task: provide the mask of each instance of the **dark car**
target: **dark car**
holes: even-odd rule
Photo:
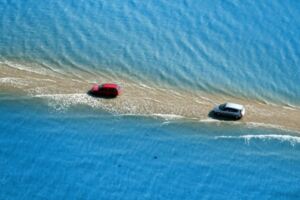
[[[94,84],[89,92],[90,95],[98,97],[109,98],[114,98],[121,94],[121,87],[119,85],[112,83],[103,83],[105,84],[97,85],[99,84]]]

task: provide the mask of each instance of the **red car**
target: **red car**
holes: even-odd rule
[[[121,94],[121,87],[119,85],[112,83],[103,83],[105,84],[97,85],[99,84],[94,84],[89,92],[90,95],[99,97],[110,98],[114,98]]]

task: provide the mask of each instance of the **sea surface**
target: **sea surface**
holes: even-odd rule
[[[126,0],[68,0],[62,1],[0,0],[0,199],[231,199],[300,199],[300,88],[300,40],[300,1],[268,1],[225,1],[168,0],[148,1]],[[229,100],[246,105],[246,117],[240,121],[225,121],[212,119],[207,112],[214,106]],[[124,94],[116,99],[95,99],[87,95],[91,83],[116,82],[122,86]]]

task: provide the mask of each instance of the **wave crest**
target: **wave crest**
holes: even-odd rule
[[[288,135],[267,134],[265,134],[260,135],[249,135],[231,136],[216,136],[215,139],[244,139],[246,143],[248,143],[249,144],[251,140],[261,140],[265,141],[270,140],[277,140],[281,142],[288,142],[293,146],[297,145],[295,144],[300,144],[300,137],[296,136]]]

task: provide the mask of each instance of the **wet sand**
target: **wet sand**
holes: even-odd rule
[[[27,69],[17,68],[1,62],[0,67],[0,86],[2,91],[7,91],[16,92],[37,98],[41,98],[45,99],[47,103],[55,109],[60,110],[68,109],[70,106],[74,106],[82,104],[96,108],[103,109],[113,113],[121,114],[144,115],[149,115],[167,118],[185,118],[200,121],[207,121],[214,122],[215,120],[208,115],[214,106],[226,102],[233,102],[243,104],[246,108],[246,116],[237,122],[253,126],[262,126],[285,129],[300,132],[300,108],[272,104],[268,104],[254,100],[220,96],[198,92],[192,93],[189,91],[179,91],[174,88],[160,88],[132,81],[123,77],[118,79],[115,77],[103,76],[99,77],[88,73],[80,73],[80,78],[76,75],[66,75],[48,69],[44,69],[39,72]],[[108,99],[94,98],[87,95],[87,92],[90,88],[93,82],[98,79],[104,82],[118,82],[123,88],[123,94],[115,99]]]

